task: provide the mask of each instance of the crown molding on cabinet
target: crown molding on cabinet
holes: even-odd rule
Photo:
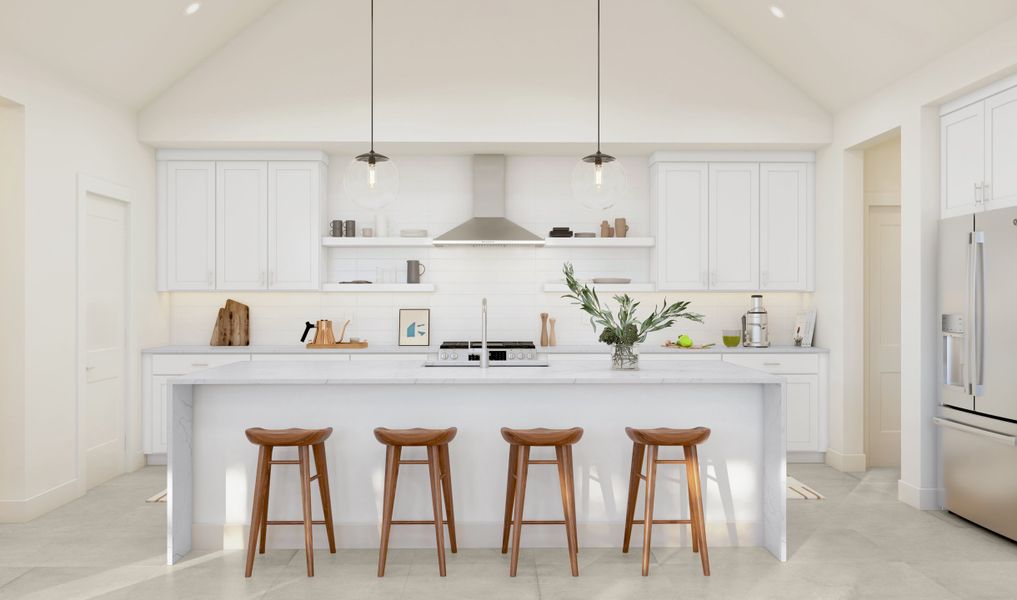
[[[750,162],[769,163],[782,162],[805,163],[814,163],[817,158],[814,151],[757,150],[740,151],[717,150],[679,150],[677,151],[660,151],[652,153],[649,160],[650,165],[661,162]]]
[[[328,165],[329,157],[325,152],[316,150],[274,150],[252,149],[157,149],[156,154],[156,161],[238,161],[242,160],[259,161],[316,161]]]

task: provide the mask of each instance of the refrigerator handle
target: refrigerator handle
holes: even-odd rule
[[[969,266],[971,313],[972,311],[971,344],[972,356],[970,382],[972,396],[982,396],[984,383],[985,321],[985,237],[983,231],[976,231],[971,234],[971,262]]]

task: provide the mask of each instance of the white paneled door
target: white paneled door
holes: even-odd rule
[[[870,206],[868,210],[867,228],[866,273],[867,284],[866,297],[866,364],[867,389],[865,398],[868,465],[875,467],[895,467],[900,465],[900,395],[901,330],[900,325],[900,208],[896,206]]]
[[[258,161],[231,161],[216,163],[216,285],[219,289],[242,290],[253,290],[266,289],[268,284],[267,262],[268,258],[267,237],[267,163]]]
[[[709,171],[707,163],[662,163],[655,166],[656,192],[660,196],[656,199],[657,215],[657,287],[661,290],[704,290],[708,288],[709,264],[708,224],[709,220]]]
[[[320,228],[319,221],[319,197],[323,171],[321,162],[310,161],[286,161],[268,163],[268,288],[275,290],[302,290],[319,289]]]
[[[125,379],[128,255],[128,212],[126,204],[106,197],[90,194],[86,198],[84,233],[84,269],[81,286],[84,308],[84,351],[85,385],[80,408],[81,443],[84,453],[86,485],[89,489],[123,472],[124,459],[124,413],[126,386]]]
[[[709,228],[710,290],[753,290],[759,288],[759,165],[755,163],[711,163],[709,167],[710,185]]]
[[[812,230],[811,223],[809,189],[809,165],[802,163],[773,163],[760,165],[760,237],[759,241],[760,263],[760,290],[772,291],[809,289],[809,261]]]
[[[166,175],[166,289],[173,290],[213,290],[215,285],[215,254],[216,178],[215,163],[210,161],[172,161],[167,164]]]

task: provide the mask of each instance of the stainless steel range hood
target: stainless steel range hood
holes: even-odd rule
[[[473,155],[474,217],[462,224],[433,239],[434,245],[475,245],[490,246],[513,245],[543,245],[545,240],[511,221],[505,218],[505,155]]]

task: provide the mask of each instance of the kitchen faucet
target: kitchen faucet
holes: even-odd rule
[[[481,344],[480,367],[484,369],[489,368],[489,355],[487,347],[487,300],[486,297],[482,299],[482,316],[481,339]]]

